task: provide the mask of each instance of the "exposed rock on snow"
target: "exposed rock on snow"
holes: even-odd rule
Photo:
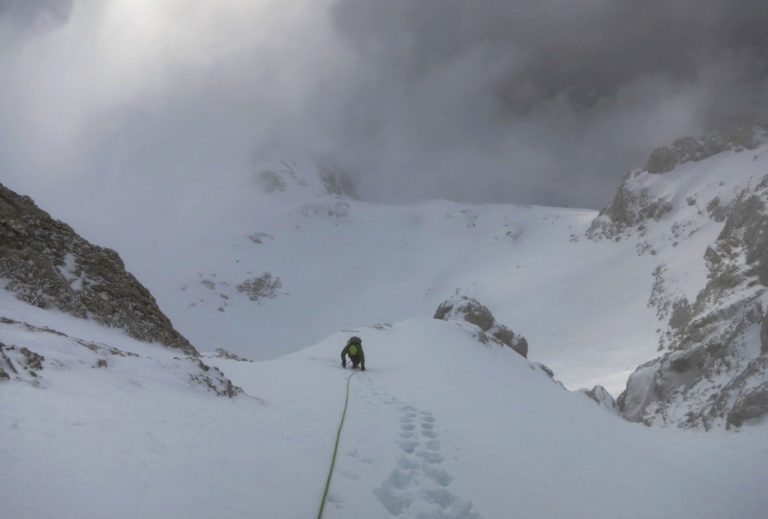
[[[723,152],[732,150],[737,151],[754,149],[765,142],[768,127],[764,125],[744,124],[720,132],[698,137],[688,137],[677,140],[672,145],[659,148],[652,152],[644,168],[650,173],[659,174],[671,171],[680,165],[693,161],[700,161]]]
[[[243,392],[242,389],[232,383],[224,374],[221,370],[216,367],[211,367],[204,363],[198,358],[188,358],[196,364],[200,371],[194,372],[190,375],[191,380],[205,387],[217,395],[232,398]]]
[[[692,302],[670,289],[666,265],[659,265],[654,272],[654,285],[648,305],[655,307],[660,320],[668,319],[668,328],[660,333],[661,348],[668,350],[666,354],[639,367],[630,377],[626,389],[617,402],[625,418],[651,424],[691,427],[737,426],[768,412],[765,395],[768,379],[763,360],[756,358],[766,351],[768,327],[765,323],[765,309],[768,299],[768,176],[748,182],[729,199],[717,197],[708,203],[706,213],[700,213],[701,217],[722,223],[722,230],[705,252],[707,280]],[[617,225],[608,229],[628,229],[620,219]],[[644,190],[652,189],[646,177]]]
[[[260,276],[245,281],[237,285],[237,291],[246,295],[252,301],[258,301],[262,299],[273,299],[278,296],[278,292],[282,287],[282,280],[278,277],[273,278],[270,273],[265,273]]]
[[[54,219],[37,207],[29,197],[20,196],[0,184],[0,277],[6,281],[7,288],[21,300],[42,308],[55,308],[81,318],[91,318],[103,324],[124,329],[133,337],[148,342],[155,341],[193,355],[197,354],[195,349],[173,326],[170,321],[159,309],[153,296],[126,270],[122,261],[115,251],[90,244],[74,232],[71,227]]]
[[[302,215],[306,218],[313,218],[317,217],[330,219],[338,223],[346,220],[349,216],[349,203],[342,201],[326,201],[328,202],[308,203],[304,204],[301,209]]]
[[[657,174],[671,171],[677,166],[693,161],[700,161],[726,151],[740,151],[754,149],[768,141],[768,125],[743,125],[718,133],[696,138],[691,137],[678,140],[672,146],[659,148],[650,155],[644,170],[633,170],[626,175],[612,203],[601,211],[598,217],[594,220],[586,233],[587,237],[593,239],[621,239],[631,230],[637,230],[640,235],[644,235],[648,225],[661,219],[673,210],[672,194],[653,190],[654,178]],[[706,210],[715,221],[724,221],[731,210],[728,204],[723,202],[718,196],[707,202]],[[695,206],[697,199],[695,194],[689,194],[686,199],[689,206]]]
[[[483,305],[478,301],[465,295],[457,294],[451,298],[441,303],[433,318],[443,320],[456,320],[465,321],[475,325],[480,328],[482,332],[479,336],[480,340],[485,343],[492,341],[508,346],[527,359],[528,345],[526,338],[516,334],[506,326],[498,323],[488,308]]]
[[[243,392],[236,386],[217,368],[208,366],[198,356],[174,357],[172,363],[121,349],[102,343],[81,339],[47,327],[41,327],[2,317],[0,321],[0,331],[4,337],[12,337],[0,343],[0,380],[24,382],[43,388],[51,386],[42,372],[49,370],[53,372],[81,372],[86,366],[109,370],[119,377],[128,377],[131,384],[136,373],[150,370],[155,374],[148,376],[147,381],[155,375],[186,385],[192,383],[220,396],[232,398]],[[19,346],[24,337],[30,337],[29,332],[35,335],[36,346]],[[114,368],[110,368],[110,358],[115,359]],[[44,347],[44,354],[34,350]]]
[[[644,174],[641,170],[635,170],[626,175],[612,203],[606,208],[602,210],[586,232],[586,236],[591,239],[619,239],[630,229],[640,226],[640,235],[644,234],[644,223],[651,221],[657,221],[672,210],[673,206],[666,196],[654,196],[648,188],[642,186]]]
[[[248,238],[255,244],[262,244],[274,240],[274,236],[273,236],[268,233],[259,232],[249,235]]]
[[[614,414],[619,415],[619,410],[615,400],[602,385],[596,385],[591,390],[585,389],[581,390],[584,394],[601,406],[608,410]]]
[[[261,171],[257,176],[258,181],[265,193],[272,193],[278,191],[285,191],[286,186],[284,181],[279,175],[272,171]]]
[[[318,168],[319,176],[324,187],[326,194],[336,196],[357,199],[356,189],[350,177],[340,170],[337,166],[330,164],[321,164]]]
[[[34,352],[25,347],[18,347],[11,345],[7,345],[0,342],[0,380],[14,379],[19,380],[25,380],[35,385],[39,385],[38,374],[43,368],[43,364],[45,357]]]
[[[217,358],[221,358],[225,359],[238,361],[243,362],[253,362],[253,361],[237,355],[228,351],[223,348],[218,348],[212,353],[203,354],[204,357]]]

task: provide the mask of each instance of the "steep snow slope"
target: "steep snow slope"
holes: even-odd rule
[[[4,459],[0,482],[4,518],[76,517],[80,518],[315,517],[342,408],[347,370],[339,369],[339,348],[350,332],[363,336],[369,370],[352,377],[350,406],[325,517],[521,518],[762,517],[768,504],[762,476],[768,457],[763,436],[755,429],[736,434],[687,432],[653,429],[621,421],[579,393],[569,393],[509,348],[481,346],[466,323],[411,319],[391,326],[338,333],[312,347],[279,359],[254,363],[209,358],[247,392],[232,399],[220,398],[184,375],[198,370],[172,358],[170,350],[137,342],[122,334],[62,315],[50,314],[3,299],[4,314],[37,325],[54,325],[72,336],[98,341],[142,357],[110,357],[107,369],[93,368],[94,352],[68,340],[0,323],[0,341],[44,352],[39,384],[8,380],[0,385],[0,459]]]
[[[588,232],[595,239],[605,238],[635,244],[639,253],[651,255],[655,261],[654,283],[649,302],[662,322],[659,345],[664,355],[639,367],[632,377],[619,403],[626,417],[647,423],[710,427],[719,426],[738,426],[768,412],[768,322],[765,318],[768,298],[768,146],[761,144],[749,150],[729,150],[692,162],[677,163],[668,161],[662,175],[639,170],[628,175],[612,205],[597,219]],[[675,144],[668,153],[673,157],[689,159],[689,153],[680,154],[678,148],[702,152],[703,143],[728,143],[720,136],[701,141],[691,140]],[[765,143],[765,129],[759,131]]]

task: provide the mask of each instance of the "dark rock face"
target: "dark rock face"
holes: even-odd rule
[[[92,318],[101,324],[123,329],[134,338],[149,342],[158,342],[166,346],[180,349],[186,354],[197,355],[195,348],[179,333],[174,329],[169,319],[160,311],[154,298],[126,269],[118,254],[111,250],[93,245],[79,236],[67,225],[54,219],[37,207],[29,197],[20,196],[0,184],[0,277],[6,282],[6,288],[21,300],[42,308],[54,308],[81,318]]]
[[[350,177],[340,170],[338,166],[326,163],[318,166],[319,176],[323,185],[326,194],[334,196],[356,199],[357,195],[355,187]]]
[[[479,327],[483,331],[479,338],[483,342],[494,341],[507,346],[526,358],[528,353],[528,344],[525,338],[516,334],[510,329],[504,325],[497,323],[489,309],[474,299],[466,296],[458,294],[440,304],[434,316],[435,319],[446,320],[459,320],[466,321]]]
[[[767,126],[747,124],[733,127],[724,131],[695,138],[691,137],[683,138],[676,141],[670,146],[658,148],[652,152],[645,166],[645,170],[653,174],[659,174],[668,172],[674,169],[679,165],[694,161],[700,161],[726,151],[737,151],[754,149],[764,142]]]
[[[726,386],[715,403],[718,407],[725,410],[729,409],[727,415],[727,425],[739,427],[746,421],[768,416],[768,357],[762,356],[750,362],[744,371]]]
[[[591,239],[619,239],[623,233],[630,229],[643,226],[647,221],[658,221],[673,209],[672,204],[664,197],[654,198],[646,188],[637,188],[633,186],[644,173],[637,170],[627,174],[614,199],[610,205],[602,210],[586,232],[586,236]]]

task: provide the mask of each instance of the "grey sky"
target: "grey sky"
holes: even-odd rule
[[[399,202],[439,197],[473,201],[506,201],[599,207],[608,202],[625,170],[642,165],[650,149],[676,138],[741,119],[765,119],[768,101],[768,5],[762,0],[587,0],[580,2],[565,0],[295,0],[167,0],[147,3],[128,0],[0,0],[0,181],[43,198],[52,186],[64,194],[85,190],[108,201],[116,192],[163,197],[184,191],[204,179],[241,177],[256,153],[278,156],[307,155],[335,162],[354,177],[364,198]]]

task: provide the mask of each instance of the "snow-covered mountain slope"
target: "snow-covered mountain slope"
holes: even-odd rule
[[[596,211],[513,205],[469,205],[446,201],[423,202],[406,206],[378,205],[355,200],[342,189],[343,182],[311,164],[293,164],[264,160],[254,174],[244,175],[240,185],[209,184],[192,186],[161,214],[150,211],[135,214],[135,221],[117,229],[98,220],[76,221],[76,227],[120,251],[129,269],[147,285],[179,330],[201,349],[223,348],[256,359],[268,359],[297,350],[339,329],[433,315],[438,305],[459,290],[488,306],[500,321],[529,340],[531,359],[547,363],[570,388],[603,384],[618,396],[631,370],[655,356],[657,318],[647,305],[654,259],[636,254],[634,245],[587,241],[582,235],[596,215]]]
[[[171,350],[139,343],[116,330],[2,299],[11,317],[38,326],[46,324],[101,348],[94,350],[73,339],[9,322],[0,323],[2,348],[25,346],[45,356],[38,377],[4,382],[0,388],[0,460],[0,488],[4,517],[25,519],[54,517],[103,518],[313,517],[317,514],[342,408],[348,371],[339,367],[339,352],[350,332],[364,337],[368,371],[356,373],[350,381],[349,408],[324,517],[522,518],[763,517],[768,498],[762,490],[768,454],[761,429],[747,429],[738,434],[653,429],[622,421],[581,394],[568,392],[510,348],[484,345],[475,340],[475,329],[461,322],[417,319],[377,328],[362,328],[334,334],[311,348],[272,361],[246,362],[210,356],[204,359],[224,371],[246,393],[223,399],[189,376],[202,372],[195,361],[173,358]],[[129,356],[106,353],[113,347]],[[100,358],[107,361],[106,367],[94,367]]]
[[[636,372],[619,404],[625,417],[650,423],[701,426],[739,424],[761,415],[768,405],[760,327],[765,312],[764,209],[768,153],[763,129],[754,127],[736,133],[682,140],[653,154],[645,169],[628,174],[612,204],[598,215],[595,211],[512,205],[469,205],[446,201],[423,202],[406,206],[378,205],[356,200],[351,186],[332,168],[264,159],[236,185],[222,184],[212,177],[200,184],[179,187],[182,192],[162,206],[134,212],[130,224],[118,225],[106,219],[79,220],[76,226],[120,251],[130,270],[147,285],[179,330],[204,351],[220,347],[251,358],[267,359],[293,352],[340,329],[434,315],[436,307],[458,291],[485,304],[500,322],[527,339],[530,360],[547,363],[570,389],[603,385],[615,396],[624,391],[630,374]]]
[[[656,263],[649,305],[654,307],[661,322],[659,348],[665,352],[663,356],[641,366],[631,377],[626,392],[618,401],[626,417],[648,423],[711,427],[720,425],[735,426],[768,413],[768,339],[765,335],[768,275],[768,146],[750,141],[752,149],[722,149],[723,138],[700,141],[686,140],[657,155],[668,157],[661,175],[639,170],[629,174],[614,201],[593,224],[588,232],[591,237],[618,240],[635,244],[639,254],[651,255]],[[765,129],[758,129],[761,141],[765,143]],[[708,156],[701,149],[718,152]],[[691,161],[691,154],[702,160]]]

